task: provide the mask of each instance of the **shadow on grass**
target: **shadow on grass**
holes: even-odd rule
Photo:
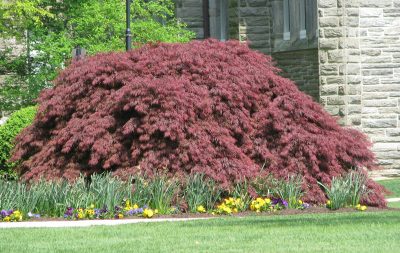
[[[281,216],[252,216],[240,218],[238,217],[233,217],[219,218],[205,221],[189,222],[182,223],[181,226],[190,227],[202,226],[206,225],[208,227],[229,227],[233,226],[274,227],[303,227],[308,225],[313,226],[322,226],[343,225],[350,224],[353,226],[365,224],[400,224],[400,211],[390,211],[392,212],[350,213],[339,213],[311,215]]]

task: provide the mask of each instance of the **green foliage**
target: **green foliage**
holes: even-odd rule
[[[40,180],[29,185],[25,182],[11,181],[6,181],[0,180],[0,209],[19,209],[24,213],[32,212],[41,214],[52,217],[62,217],[67,207],[79,207],[84,208],[93,204],[100,207],[107,206],[109,209],[121,204],[126,196],[132,192],[132,184],[128,181],[121,181],[113,177],[109,174],[104,175],[92,175],[89,185],[83,176],[77,179],[74,183],[70,183],[64,180],[58,181],[50,181]]]
[[[327,207],[334,210],[344,207],[351,206],[355,206],[360,203],[361,198],[369,194],[366,184],[367,177],[363,173],[356,171],[352,171],[346,175],[342,177],[335,177],[332,179],[330,187],[318,182],[325,190],[327,196],[329,200]]]
[[[359,172],[356,172],[352,171],[346,175],[345,179],[350,187],[349,192],[349,198],[348,203],[353,207],[359,204],[362,197],[368,194],[369,192],[366,186],[367,178],[368,177],[364,174]]]
[[[249,188],[250,187],[248,181],[244,179],[244,180],[241,181],[236,183],[231,193],[231,196],[236,199],[239,198],[241,199],[241,202],[239,206],[238,207],[238,211],[244,211],[248,209],[250,204],[252,200],[252,196],[250,195]]]
[[[321,183],[318,183],[325,189],[329,202],[327,203],[327,207],[333,210],[335,210],[346,206],[349,198],[349,188],[350,188],[346,181],[342,178],[338,178],[334,177],[331,182],[331,186],[330,187],[326,186]]]
[[[17,135],[26,127],[31,124],[36,114],[36,109],[35,105],[30,107],[24,108],[14,112],[6,122],[6,123],[0,126],[0,177],[15,178],[16,176],[14,171],[13,173],[13,168],[15,165],[15,163],[8,162],[11,155],[11,151],[14,146],[14,140]]]
[[[78,45],[85,49],[87,54],[91,55],[101,52],[120,51],[125,49],[125,0],[85,0],[81,1],[69,0],[60,1],[52,0],[11,0],[6,4],[0,4],[0,14],[7,24],[2,31],[1,37],[15,37],[23,39],[27,49],[23,69],[27,72],[23,74],[20,73],[12,78],[4,89],[0,91],[0,97],[6,101],[19,101],[24,105],[29,105],[42,89],[51,86],[51,81],[56,77],[58,72],[68,64],[72,57],[71,50]],[[186,42],[195,37],[193,33],[185,29],[185,25],[174,18],[174,5],[172,0],[136,0],[132,2],[131,11],[133,20],[131,29],[133,46],[138,47],[143,43],[154,42]],[[12,110],[16,108],[14,104],[6,103],[0,100],[1,110]],[[6,60],[7,64],[10,64],[10,60]],[[15,90],[16,86],[22,87]],[[0,58],[0,69],[2,68]]]
[[[36,28],[43,27],[44,23],[43,20],[48,19],[54,18],[54,15],[49,11],[47,3],[48,4],[53,1],[41,0],[9,0],[5,1],[0,1],[0,17],[3,22],[0,23],[0,30],[3,36],[7,35],[11,37],[15,37],[21,39],[25,35],[26,30],[30,30]]]
[[[251,183],[252,188],[254,189],[257,194],[257,196],[265,197],[273,195],[275,186],[277,182],[276,181],[271,174],[269,174],[265,176],[259,176],[254,179]]]
[[[302,177],[298,175],[294,176],[294,175],[290,176],[289,176],[287,180],[278,180],[276,186],[275,193],[282,199],[286,200],[288,203],[288,208],[298,208],[299,204],[299,201],[303,195],[302,186]]]
[[[133,180],[122,181],[108,174],[95,174],[88,178],[82,176],[72,183],[64,180],[54,181],[39,180],[30,184],[25,182],[11,181],[0,179],[0,210],[5,209],[18,209],[25,213],[31,212],[53,217],[62,217],[67,207],[81,208],[85,208],[93,204],[98,207],[107,207],[112,209],[116,206],[120,206],[125,200],[142,205],[149,205],[151,208],[158,209],[161,214],[169,213],[173,199],[178,188],[177,182],[165,180],[165,177],[159,177],[149,180],[138,177]],[[143,190],[138,192],[138,187]]]
[[[148,185],[150,196],[149,206],[154,209],[156,209],[162,214],[166,214],[170,212],[172,204],[173,199],[178,189],[178,185],[176,181],[168,179],[163,176],[158,176],[148,181]]]
[[[15,57],[12,56],[12,50],[10,47],[6,47],[4,50],[0,51],[0,75],[6,75],[4,74],[14,73],[18,75],[25,75],[26,73],[25,65],[26,61],[26,56],[22,55]]]
[[[218,188],[216,184],[213,180],[205,178],[204,174],[195,174],[187,177],[185,187],[183,193],[184,198],[188,205],[189,212],[193,213],[197,212],[197,206],[204,206],[208,210],[212,210],[215,206],[218,201],[220,201],[222,191]]]

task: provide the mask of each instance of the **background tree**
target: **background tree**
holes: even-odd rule
[[[87,54],[94,54],[100,52],[119,51],[124,49],[125,27],[125,1],[119,0],[66,0],[62,1],[52,0],[13,0],[0,4],[0,17],[2,21],[0,26],[2,38],[17,38],[19,42],[26,44],[26,54],[17,58],[10,60],[5,50],[0,56],[0,70],[14,73],[0,89],[0,111],[9,111],[31,104],[43,88],[52,86],[51,81],[56,77],[57,73],[67,65],[72,56],[70,51],[78,45],[86,49]],[[132,40],[135,46],[139,46],[144,43],[151,42],[186,42],[195,37],[193,33],[185,29],[185,25],[174,18],[174,5],[172,0],[135,0],[131,7],[133,21],[132,28]]]

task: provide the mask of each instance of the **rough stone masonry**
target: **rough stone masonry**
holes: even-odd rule
[[[373,149],[376,154],[380,164],[384,166],[389,173],[400,174],[400,110],[399,106],[400,90],[400,0],[319,0],[318,7],[319,41],[318,40],[319,66],[320,101],[331,114],[340,116],[343,124],[356,127],[368,135],[373,143]]]

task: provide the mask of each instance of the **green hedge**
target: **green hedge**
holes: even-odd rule
[[[30,106],[19,110],[10,115],[9,119],[4,124],[0,126],[0,177],[12,178],[16,178],[16,174],[13,170],[15,163],[8,162],[11,155],[11,152],[14,146],[14,139],[23,129],[31,124],[36,114],[37,110],[36,106]]]

